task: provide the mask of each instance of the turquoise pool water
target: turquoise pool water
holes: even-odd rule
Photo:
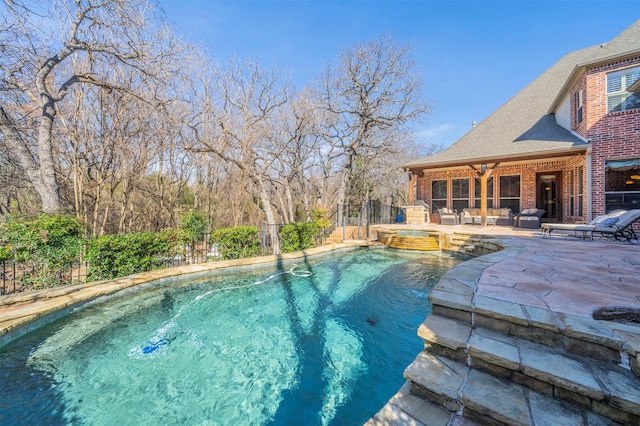
[[[31,424],[144,425],[148,424],[213,425],[353,425],[364,423],[379,410],[404,382],[402,372],[423,347],[415,331],[430,311],[427,294],[442,275],[462,259],[439,253],[419,253],[374,249],[339,253],[316,260],[282,264],[277,267],[225,274],[149,288],[88,307],[38,329],[0,349],[0,425]]]

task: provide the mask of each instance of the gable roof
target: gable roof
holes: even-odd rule
[[[591,47],[570,53],[565,56],[446,150],[404,165],[405,169],[413,168],[463,165],[519,158],[554,156],[585,151],[589,145],[585,140],[556,123],[555,116],[551,113],[572,81],[589,65],[640,52],[640,19],[609,43]]]

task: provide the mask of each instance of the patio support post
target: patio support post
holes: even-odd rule
[[[481,189],[481,226],[486,226],[487,200],[487,180],[486,165],[482,165],[482,173],[480,177]]]
[[[495,163],[491,168],[487,168],[487,164],[481,164],[479,171],[474,165],[469,165],[470,168],[475,171],[477,175],[480,179],[481,192],[480,196],[481,226],[486,226],[487,218],[487,184],[488,178],[492,173],[499,163]]]
[[[416,194],[416,187],[417,175],[414,174],[410,171],[408,171],[409,175],[408,190],[408,205],[412,206],[415,202]]]

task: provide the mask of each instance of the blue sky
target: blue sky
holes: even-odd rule
[[[206,45],[215,60],[225,62],[234,55],[257,60],[266,68],[276,66],[287,71],[298,88],[320,75],[329,63],[336,64],[342,51],[362,41],[370,41],[387,34],[397,43],[410,45],[415,62],[424,84],[424,96],[433,106],[432,114],[418,128],[422,144],[440,143],[448,146],[471,129],[472,121],[481,121],[568,52],[609,41],[640,17],[637,0],[317,0],[158,0],[170,22],[190,41]]]

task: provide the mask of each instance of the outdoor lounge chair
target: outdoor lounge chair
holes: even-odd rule
[[[638,236],[633,229],[633,224],[640,219],[640,208],[628,211],[624,210],[617,210],[594,219],[590,224],[566,224],[542,223],[541,230],[543,236],[550,237],[553,230],[569,231],[573,231],[576,236],[578,232],[582,232],[583,237],[593,237],[594,233],[599,234],[603,237],[609,237],[617,240],[624,241],[638,240]]]
[[[460,218],[457,212],[453,210],[446,208],[440,208],[434,204],[437,210],[440,217],[440,224],[447,225],[456,225],[460,224]]]
[[[625,241],[638,240],[639,236],[635,232],[633,228],[633,224],[638,221],[640,221],[640,209],[633,209],[617,217],[617,221],[609,225],[604,222],[600,222],[592,232],[592,233],[597,233],[604,237],[610,237],[620,241]]]
[[[587,236],[592,237],[592,233],[593,231],[599,223],[607,219],[616,218],[627,212],[627,210],[615,210],[607,214],[595,218],[589,223],[566,224],[560,223],[545,223],[541,224],[541,232],[544,237],[550,237],[552,232],[555,230],[564,231],[574,231],[574,236],[578,236],[578,232],[582,232],[582,237],[586,238]]]

